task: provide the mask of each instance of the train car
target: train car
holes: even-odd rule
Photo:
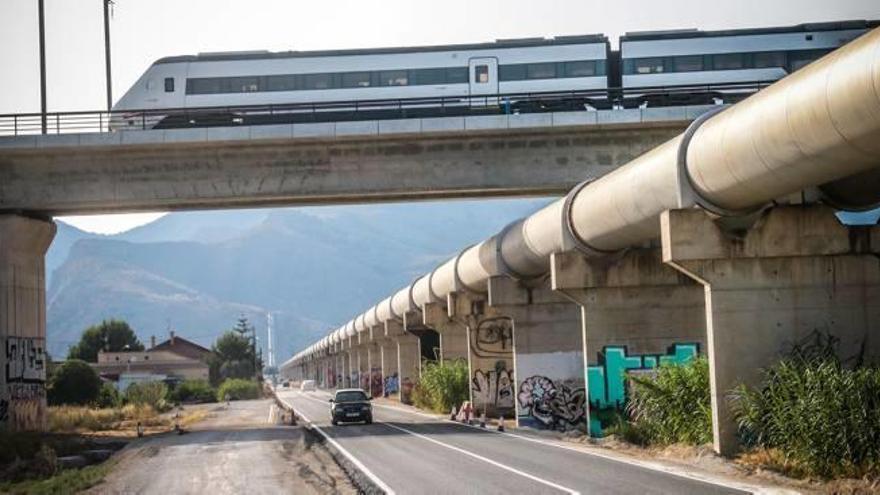
[[[668,105],[719,102],[736,102],[761,87],[784,77],[879,25],[879,21],[847,21],[841,22],[806,24],[787,27],[714,31],[686,30],[628,33],[620,38],[620,57],[624,100],[626,106],[649,105]]]
[[[579,108],[596,103],[582,93],[594,90],[598,99],[606,99],[608,42],[602,34],[553,38],[502,40],[482,44],[303,52],[248,52],[214,53],[163,58],[155,62],[114,106],[113,128],[169,127],[312,120],[337,120],[437,115],[461,113],[542,110],[550,104],[568,108]],[[259,106],[279,106],[262,113],[257,108],[244,112],[224,107]],[[213,111],[183,112],[162,109],[202,109],[215,106]],[[419,99],[424,102],[404,106],[394,101]],[[555,97],[542,100],[535,93],[555,93]],[[501,99],[500,95],[532,95]]]

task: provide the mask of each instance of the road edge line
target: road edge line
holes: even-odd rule
[[[294,408],[293,405],[280,397],[277,398],[286,405],[307,424],[307,427],[317,432],[370,480],[374,484],[388,495],[396,495],[394,491],[376,475],[366,467],[363,463],[331,437],[301,412]]]

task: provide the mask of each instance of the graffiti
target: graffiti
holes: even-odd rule
[[[472,381],[472,390],[475,406],[479,410],[485,410],[489,413],[493,414],[500,410],[514,409],[514,391],[512,371],[507,369],[503,360],[496,363],[496,369],[488,371],[476,370]]]
[[[7,387],[9,399],[13,401],[13,404],[18,401],[41,400],[45,398],[45,388],[42,384],[24,383],[19,383],[15,384],[11,384]]]
[[[389,376],[385,377],[384,382],[384,396],[386,397],[399,391],[399,378],[396,372]]]
[[[626,346],[607,346],[599,353],[598,365],[588,367],[587,372],[590,412],[590,434],[601,437],[602,428],[607,426],[608,417],[625,407],[627,394],[625,377],[627,372],[633,370],[654,370],[658,365],[686,363],[699,353],[699,345],[695,343],[679,343],[670,347],[665,354],[628,355]]]
[[[384,386],[382,378],[382,373],[380,368],[372,368],[370,375],[370,387],[368,390],[372,398],[373,397],[379,397],[383,395],[384,390]]]
[[[473,353],[478,357],[503,357],[510,354],[512,351],[513,332],[511,319],[506,317],[499,317],[484,320],[477,326],[474,337]]]
[[[45,366],[44,339],[9,337],[5,343],[6,366],[5,373],[6,383],[36,383],[41,384],[45,382]]]
[[[360,377],[359,387],[366,392],[370,394],[370,384],[371,380],[370,373],[366,372],[361,372],[363,373],[359,373]]]
[[[5,423],[8,419],[8,412],[9,404],[7,400],[0,399],[0,423]]]
[[[570,387],[563,383],[556,383],[552,380],[544,376],[533,376],[526,379],[521,383],[518,395],[520,424],[563,431],[583,426],[586,415],[586,391],[582,388]]]

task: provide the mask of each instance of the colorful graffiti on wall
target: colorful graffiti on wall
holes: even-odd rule
[[[370,393],[371,397],[379,397],[383,396],[384,391],[384,387],[381,368],[375,367],[371,369],[370,376],[370,388],[366,390]]]
[[[521,382],[517,396],[519,405],[519,420],[520,426],[525,426],[563,431],[585,427],[586,407],[586,393],[583,387],[570,386],[560,381],[555,382],[548,377],[536,375],[527,378]]]
[[[399,378],[396,372],[391,375],[384,378],[383,391],[384,389],[384,396],[387,397],[398,392],[399,390]]]
[[[699,354],[699,343],[677,343],[669,347],[666,354],[629,355],[625,346],[607,346],[599,353],[597,365],[587,366],[587,381],[589,393],[590,419],[590,435],[601,436],[603,428],[607,426],[616,411],[620,411],[625,406],[627,395],[625,373],[631,370],[651,370],[662,364],[683,364]]]
[[[45,418],[46,399],[45,380],[45,340],[40,338],[8,337],[3,341],[3,355],[5,363],[3,374],[2,390],[0,390],[0,429],[9,426],[13,429],[40,429]]]

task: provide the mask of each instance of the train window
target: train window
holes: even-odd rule
[[[419,69],[410,71],[410,83],[418,85],[443,84],[446,84],[446,69],[440,68],[434,68],[432,69]]]
[[[474,67],[474,82],[482,84],[489,82],[489,69],[488,65],[478,65]]]
[[[383,86],[403,86],[408,85],[408,74],[406,70],[393,70],[389,71],[380,71],[380,84]]]
[[[464,67],[455,67],[453,68],[446,68],[446,83],[468,83],[468,68]]]
[[[657,58],[646,58],[634,60],[634,72],[637,74],[644,74],[661,73],[665,72],[664,59],[659,57]]]
[[[703,56],[699,55],[693,56],[679,56],[673,57],[674,72],[685,72],[700,71],[704,70]]]
[[[509,81],[522,80],[526,79],[526,64],[508,64],[508,65],[499,65],[499,80],[504,81]]]
[[[251,76],[249,77],[228,77],[222,79],[223,83],[221,86],[222,92],[227,93],[234,93],[255,92],[260,90],[259,82],[259,78],[255,76]]]
[[[743,55],[738,53],[730,53],[726,54],[717,54],[713,56],[713,68],[716,70],[732,70],[744,68],[744,62]]]
[[[371,72],[350,72],[348,73],[342,73],[342,88],[350,88],[367,87],[371,86]]]
[[[165,78],[164,81],[164,88],[165,92],[174,92],[174,78]]]
[[[328,89],[332,88],[332,79],[331,74],[324,73],[320,74],[305,74],[303,77],[303,89],[308,90],[315,90]]]
[[[596,63],[593,61],[573,61],[564,63],[564,73],[565,77],[587,77],[596,75]]]
[[[785,67],[785,54],[782,52],[759,52],[753,54],[753,64],[755,68]]]
[[[213,94],[222,93],[221,86],[222,78],[194,78],[192,79],[187,79],[186,90],[186,94]]]
[[[266,77],[266,91],[292,91],[297,89],[297,79],[295,75],[271,75]]]
[[[556,78],[556,63],[536,63],[536,64],[527,64],[527,79],[549,79]]]

